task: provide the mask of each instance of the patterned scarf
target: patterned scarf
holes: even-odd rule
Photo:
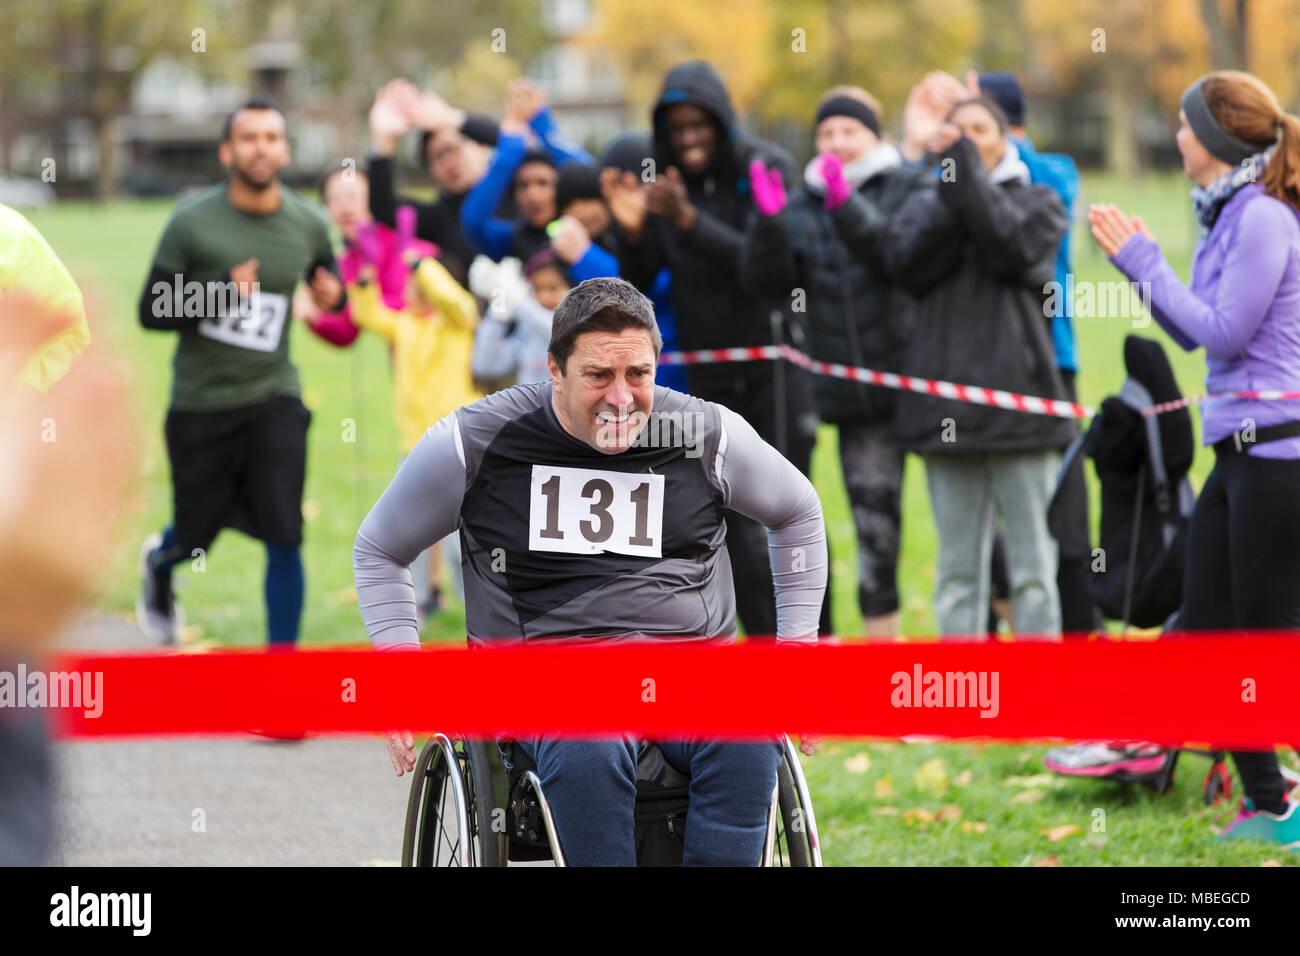
[[[1225,173],[1205,187],[1196,186],[1191,190],[1196,216],[1201,227],[1201,236],[1208,235],[1225,204],[1245,185],[1260,181],[1268,161],[1276,149],[1275,145],[1252,156],[1240,165]]]

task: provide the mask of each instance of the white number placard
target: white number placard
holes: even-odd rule
[[[532,465],[529,518],[529,550],[583,554],[607,552],[661,558],[664,494],[664,476],[651,473],[631,473],[537,465]]]
[[[268,352],[275,351],[280,341],[288,311],[289,299],[283,295],[257,291],[248,298],[243,309],[239,311],[231,310],[224,316],[204,318],[197,326],[197,331],[204,336],[238,347]]]

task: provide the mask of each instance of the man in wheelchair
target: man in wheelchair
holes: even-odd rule
[[[468,635],[471,643],[689,641],[731,643],[736,637],[735,597],[725,539],[724,509],[731,508],[768,526],[780,642],[814,643],[828,565],[820,501],[810,482],[743,419],[724,407],[654,385],[654,373],[662,343],[649,301],[623,279],[588,279],[570,291],[555,311],[548,359],[551,381],[507,389],[458,410],[429,428],[362,524],[353,550],[358,602],[370,638],[378,649],[419,649],[409,564],[427,547],[455,529],[461,535]],[[633,865],[638,744],[633,740],[568,740],[542,734],[517,737],[517,745],[535,765],[568,863],[575,865]],[[782,752],[779,745],[728,743],[701,738],[656,742],[666,762],[691,778],[684,865],[757,865]],[[410,733],[391,732],[387,743],[398,775],[416,766]]]

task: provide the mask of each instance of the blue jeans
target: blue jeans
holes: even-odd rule
[[[561,740],[545,737],[520,737],[517,742],[537,765],[539,779],[555,820],[562,851],[569,866],[636,866],[634,810],[636,790],[636,741],[629,737],[611,740]],[[760,861],[768,814],[783,750],[776,744],[744,744],[697,740],[657,742],[667,762],[690,777],[690,795],[684,842],[683,866],[756,866]]]

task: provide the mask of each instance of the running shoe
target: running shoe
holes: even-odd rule
[[[1127,744],[1112,742],[1088,742],[1050,750],[1045,754],[1044,763],[1049,769],[1062,774],[1079,776],[1102,777],[1117,774],[1144,775],[1157,773],[1164,764],[1166,751],[1156,745],[1144,744]]]
[[[184,613],[173,593],[170,574],[159,574],[150,569],[149,555],[162,545],[162,534],[154,533],[145,539],[140,550],[142,589],[136,604],[136,614],[139,625],[147,638],[165,645],[175,645],[184,627]]]
[[[1250,839],[1282,844],[1285,848],[1293,851],[1300,850],[1300,812],[1296,811],[1300,804],[1288,795],[1285,801],[1285,808],[1283,814],[1276,814],[1263,810],[1256,810],[1249,798],[1243,799],[1241,810],[1224,831],[1216,838],[1216,842]]]

